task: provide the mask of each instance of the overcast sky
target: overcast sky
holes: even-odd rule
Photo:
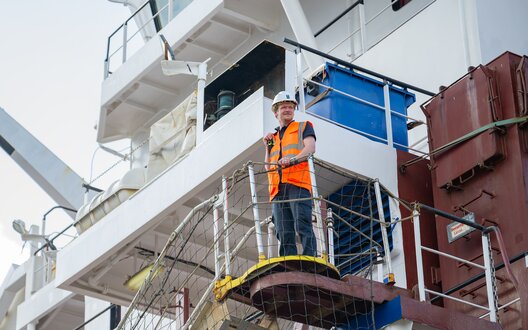
[[[0,106],[83,178],[89,179],[92,156],[97,147],[94,128],[100,107],[100,94],[107,38],[131,13],[122,5],[101,0],[0,0],[0,31],[2,38],[0,49]],[[11,229],[12,219],[22,219],[28,224],[40,225],[43,214],[57,204],[0,148],[0,285],[12,263],[22,264],[28,257],[28,246],[23,251],[20,236]],[[61,209],[49,214],[46,233],[58,232],[72,222]],[[95,155],[94,177],[119,159],[99,149]],[[114,171],[93,185],[104,188],[111,182],[120,178]]]

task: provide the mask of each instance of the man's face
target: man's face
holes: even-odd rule
[[[282,127],[288,124],[293,120],[294,116],[295,104],[292,102],[284,102],[280,104],[279,104],[276,112],[275,115]]]

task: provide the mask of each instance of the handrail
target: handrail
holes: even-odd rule
[[[292,40],[288,38],[284,38],[284,42],[314,54],[335,62],[348,68],[362,72],[387,81],[395,85],[400,86],[404,88],[413,90],[429,96],[433,96],[437,94],[426,90],[398,80],[378,73],[343,60],[310,47]]]
[[[110,305],[92,317],[76,327],[72,330],[77,330],[81,329],[86,325],[90,323],[97,318],[107,311],[119,305],[111,304]]]
[[[515,287],[518,288],[518,281],[513,272],[511,268],[509,260],[507,256],[507,252],[503,241],[501,233],[498,227],[494,226],[485,227],[481,225],[467,220],[462,218],[457,217],[441,210],[420,203],[416,203],[416,206],[427,210],[443,217],[459,223],[461,223],[478,230],[482,232],[483,235],[487,235],[491,232],[495,232],[499,245],[503,261],[504,266],[510,279]]]
[[[53,243],[53,242],[56,238],[62,234],[74,224],[72,223],[62,231],[56,235],[56,236],[51,239],[49,239],[45,238],[46,242],[45,244],[35,251],[33,255],[35,255],[46,247],[50,247],[50,248],[55,250],[56,248]],[[42,220],[42,233],[44,236],[45,232],[45,226],[47,215],[49,215],[53,210],[58,209],[62,209],[76,213],[77,213],[77,210],[67,207],[60,205],[58,205],[53,207],[46,212],[44,214]]]
[[[356,7],[357,5],[365,3],[364,2],[364,0],[358,0],[346,9],[331,21],[317,32],[314,34],[314,38],[318,36],[326,30],[337,21],[340,19],[350,11]]]
[[[418,275],[418,286],[419,298],[422,302],[426,301],[426,293],[433,294],[445,298],[450,299],[489,311],[490,321],[497,322],[497,317],[498,303],[496,281],[495,270],[492,255],[490,237],[490,232],[496,228],[493,227],[485,227],[481,225],[455,216],[448,213],[420,203],[414,203],[413,217],[414,223],[414,233],[417,271]],[[464,300],[435,291],[427,289],[425,285],[422,256],[424,250],[430,252],[436,253],[441,256],[446,257],[479,267],[484,269],[486,293],[488,303],[488,307],[484,307]],[[421,238],[419,209],[425,209],[443,217],[462,224],[480,231],[481,233],[484,266],[482,266],[469,262],[465,260],[446,253],[428,248],[422,245]],[[517,282],[511,271],[508,263],[507,266],[508,274],[516,287]],[[500,232],[496,229],[497,235],[500,236]],[[501,251],[503,247],[501,244]]]
[[[69,229],[75,225],[75,223],[73,223],[69,225],[64,229],[60,232],[56,234],[53,238],[47,241],[46,244],[45,244],[35,251],[34,255],[35,255],[46,247],[49,246],[50,242],[52,244],[55,239],[57,238]]]
[[[105,61],[109,61],[109,55],[110,41],[113,36],[120,30],[136,15],[148,4],[151,2],[148,0],[144,2],[144,4],[139,7],[130,17],[126,19],[124,23],[119,26],[114,32],[109,35],[107,45],[107,52]]]
[[[488,229],[485,227],[481,225],[462,218],[457,217],[453,215],[438,209],[429,206],[421,203],[416,203],[416,206],[420,209],[424,209],[436,214],[453,221],[464,224],[468,226],[478,230],[482,232],[486,232]]]
[[[443,292],[443,294],[448,295],[460,290],[469,285],[485,277],[485,273],[483,272],[479,274],[478,274],[463,282]],[[527,255],[528,255],[528,251],[525,251],[513,257],[509,260],[510,264],[515,262],[523,258]],[[496,272],[497,271],[505,267],[505,263],[502,263],[494,267]],[[431,298],[431,303],[441,298],[438,296]]]

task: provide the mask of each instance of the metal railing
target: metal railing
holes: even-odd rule
[[[357,47],[352,46],[352,53],[347,55],[350,59],[350,61],[353,61],[390,34],[392,30],[385,31],[376,37],[372,38],[372,34],[368,35],[369,27],[372,29],[370,25],[375,24],[385,19],[385,17],[378,18],[399,1],[397,0],[393,0],[389,2],[382,8],[369,17],[366,17],[364,0],[358,0],[348,7],[313,35],[317,37],[323,33],[329,28],[344,17],[351,12],[357,15],[360,20],[353,26],[353,30],[325,51],[328,53],[333,53],[346,42],[357,45]],[[427,3],[424,3],[423,7],[417,9],[410,16],[406,16],[401,20],[407,20],[418,14],[421,10],[433,2],[435,1],[433,0]]]
[[[345,61],[341,59],[315,49],[292,40],[285,38],[284,42],[297,47],[297,82],[299,86],[304,86],[305,83],[315,85],[324,89],[329,92],[334,92],[349,99],[371,108],[375,111],[381,111],[385,113],[384,119],[386,131],[386,138],[363,131],[337,122],[311,112],[309,114],[346,129],[388,145],[397,147],[423,154],[424,152],[407,145],[402,144],[394,141],[392,124],[393,116],[408,120],[410,124],[417,125],[425,124],[422,120],[414,118],[402,113],[396,111],[392,109],[390,99],[390,90],[391,86],[398,86],[406,90],[411,90],[429,96],[435,95],[435,93],[393,78],[378,73]],[[320,82],[313,79],[304,78],[302,67],[301,50],[304,50],[334,62],[351,70],[363,73],[379,79],[377,82],[383,86],[383,105],[374,103]],[[299,111],[306,112],[306,103],[304,93],[299,93]]]
[[[480,309],[487,311],[482,317],[489,316],[490,321],[494,322],[498,322],[497,312],[499,311],[495,272],[490,241],[490,232],[495,230],[478,224],[462,218],[459,218],[444,212],[425,205],[417,203],[412,213],[413,218],[415,246],[417,269],[419,301],[426,302],[426,293],[448,299]],[[480,305],[458,298],[452,296],[448,294],[428,289],[425,287],[424,272],[422,256],[423,251],[425,251],[469,265],[483,270],[485,275],[485,283],[488,305],[484,306]],[[422,245],[420,227],[420,216],[419,209],[425,209],[435,214],[464,225],[468,226],[481,232],[483,256],[484,261],[483,265]]]
[[[165,26],[182,10],[193,0],[168,0],[166,5],[160,8],[156,7],[157,2],[152,0],[147,0],[107,38],[107,44],[106,55],[104,63],[104,77],[105,79],[120,65],[126,62],[128,58],[159,32]],[[113,58],[119,54],[121,52],[120,61],[114,67],[111,62]],[[112,40],[117,40],[118,45],[115,49],[111,50]],[[181,3],[181,6],[176,6],[176,3]],[[142,41],[138,38],[142,36]]]

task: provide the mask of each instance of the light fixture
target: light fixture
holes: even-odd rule
[[[15,231],[20,234],[21,238],[24,242],[31,241],[36,242],[40,242],[41,244],[45,244],[49,246],[51,250],[57,250],[56,246],[48,239],[48,236],[44,235],[37,234],[33,234],[33,232],[38,232],[38,227],[33,225],[31,231],[26,230],[26,225],[24,221],[19,219],[15,219],[12,223],[12,226]]]
[[[15,231],[22,235],[30,233],[27,231],[24,220],[16,219],[12,221],[12,226]]]

